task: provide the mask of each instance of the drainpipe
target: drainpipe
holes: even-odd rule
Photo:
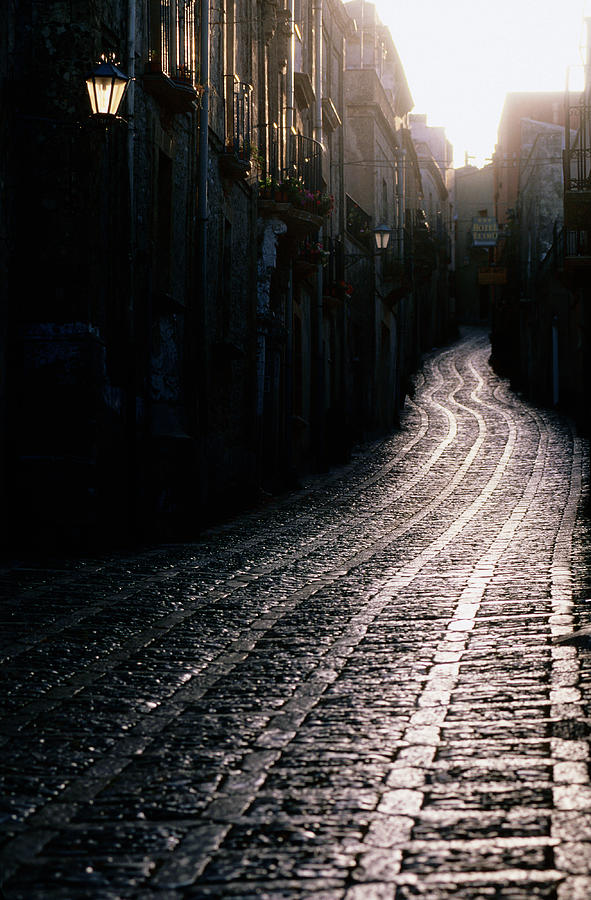
[[[198,481],[200,485],[200,495],[202,502],[206,499],[207,491],[206,439],[207,435],[208,371],[208,359],[206,331],[205,327],[206,317],[208,278],[207,256],[208,218],[208,197],[207,193],[209,156],[208,149],[209,75],[209,0],[200,0],[200,82],[202,89],[199,122],[197,189],[198,193],[197,210],[197,265],[198,269],[197,286],[197,317],[194,325],[197,329],[197,343],[200,350],[196,373],[198,380],[197,394],[198,398],[198,423],[200,450]]]
[[[130,79],[127,92],[127,156],[129,195],[129,260],[128,264],[129,284],[127,335],[129,343],[127,354],[127,375],[126,420],[128,463],[128,512],[131,528],[134,532],[137,524],[138,474],[136,404],[135,346],[134,317],[136,227],[134,157],[135,133],[135,83],[136,25],[136,0],[128,0],[128,22],[127,71]]]
[[[169,71],[172,76],[176,78],[178,65],[177,52],[177,45],[176,40],[170,40],[168,44],[169,62]],[[176,33],[178,19],[177,12],[177,0],[169,0],[170,30],[171,38],[173,31]]]
[[[286,123],[287,135],[290,135],[295,122],[294,107],[294,74],[295,36],[294,17],[295,7],[294,0],[289,0],[288,6],[290,35],[288,43],[288,52],[286,78]]]
[[[403,145],[399,152],[400,178],[400,218],[401,240],[401,250],[403,260],[405,259],[406,227],[406,150]],[[404,135],[402,135],[402,144],[404,141]]]
[[[293,262],[290,258],[288,273],[288,280],[285,313],[287,335],[285,361],[285,420],[284,424],[285,456],[287,472],[290,483],[294,474],[293,431]]]
[[[396,156],[398,171],[398,222],[397,220],[399,250],[401,261],[404,261],[405,239],[405,233],[404,228],[405,224],[406,190],[406,162],[405,158],[406,152],[403,147],[399,147],[396,152]]]
[[[285,313],[285,322],[287,334],[285,368],[285,421],[284,425],[285,455],[287,469],[290,482],[293,475],[294,464],[293,453],[293,260],[290,256]],[[292,132],[295,124],[294,97],[295,35],[295,0],[288,0],[290,34],[288,44],[287,69],[286,76],[286,127],[287,157],[286,161],[289,172],[291,165]]]
[[[552,347],[553,375],[553,405],[557,406],[559,402],[559,362],[558,331],[558,317],[555,315],[552,322]]]
[[[322,54],[323,3],[323,0],[313,0],[314,31],[315,81],[314,85],[315,93],[314,120],[314,139],[322,144],[322,69],[323,65]]]
[[[361,0],[360,25],[360,69],[364,69],[364,48],[365,44],[364,35],[364,7],[365,3],[364,0]]]
[[[323,318],[323,273],[322,266],[318,264],[316,276],[315,307],[313,318],[315,322],[316,334],[316,345],[315,352],[316,362],[314,407],[316,411],[315,432],[313,436],[316,446],[317,467],[321,470],[325,468],[325,404]],[[322,71],[323,67],[322,46],[323,0],[313,0],[314,28],[314,52],[315,56],[314,83],[315,94],[314,117],[314,138],[321,146],[323,141],[322,114]],[[319,229],[319,237],[322,241],[322,229]],[[322,154],[321,156],[321,171],[322,169]]]
[[[134,151],[135,129],[134,111],[135,107],[135,86],[134,82],[135,74],[136,32],[136,0],[129,0],[128,15],[128,51],[127,70],[130,79],[126,95],[127,107],[127,121],[128,125],[127,136],[128,169],[129,173],[130,199],[130,210],[131,216],[130,229],[132,248],[134,247],[135,229],[134,165]]]
[[[200,61],[201,65],[200,80],[202,87],[201,104],[199,118],[199,159],[198,182],[198,251],[199,255],[201,299],[204,303],[207,285],[207,233],[208,215],[207,192],[208,156],[209,59],[209,0],[200,0],[201,27],[200,42]]]

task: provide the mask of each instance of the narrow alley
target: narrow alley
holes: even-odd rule
[[[239,898],[346,900],[590,898],[591,894],[591,638],[571,633],[591,624],[589,553],[591,534],[585,510],[589,470],[588,445],[559,414],[528,405],[489,369],[489,336],[481,329],[464,329],[459,342],[427,355],[404,410],[400,429],[299,491],[203,533],[201,541],[37,566],[23,561],[2,569],[0,771],[2,775],[0,895],[8,900]]]

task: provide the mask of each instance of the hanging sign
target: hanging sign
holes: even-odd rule
[[[485,247],[496,246],[498,238],[498,224],[495,217],[474,217],[472,220],[472,229],[473,245]]]
[[[478,278],[478,283],[482,285],[502,285],[507,284],[507,272],[506,268],[496,267],[483,267],[479,269]]]

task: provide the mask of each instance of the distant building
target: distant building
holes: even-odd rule
[[[563,161],[564,127],[537,121],[524,117],[521,121],[521,137],[518,196],[516,207],[520,243],[519,254],[522,266],[521,281],[525,297],[532,297],[532,283],[545,259],[563,228],[564,196]]]
[[[494,153],[495,203],[494,213],[500,225],[505,225],[511,213],[515,208],[519,190],[520,168],[522,161],[522,139],[521,120],[525,118],[558,126],[564,126],[565,116],[564,94],[560,92],[514,92],[507,94],[498,127],[498,141]]]
[[[494,172],[491,164],[480,169],[469,165],[455,170],[455,264],[456,312],[458,320],[465,323],[476,323],[489,322],[491,314],[491,285],[481,283],[480,274],[481,270],[489,267],[493,259],[492,248],[474,243],[474,221],[481,218],[494,218]]]
[[[511,378],[512,384],[540,403],[556,405],[568,410],[585,427],[589,427],[589,406],[586,386],[589,380],[589,312],[591,208],[590,178],[589,91],[581,93],[532,93],[507,95],[499,126],[499,137],[493,163],[495,179],[495,209],[501,228],[496,254],[497,266],[506,272],[506,282],[496,293],[492,326],[492,362],[498,372]]]
[[[560,231],[562,220],[562,146],[564,138],[565,104],[564,94],[557,92],[526,92],[507,94],[498,128],[498,140],[493,159],[495,202],[495,212],[501,231],[495,258],[506,273],[506,283],[497,291],[492,324],[492,359],[499,373],[511,374],[516,384],[534,383],[542,391],[550,376],[546,362],[549,358],[548,350],[534,347],[529,330],[529,305],[537,291],[539,273],[545,257]],[[540,364],[545,374],[540,376]]]
[[[561,246],[563,275],[562,279],[569,292],[567,340],[562,329],[562,346],[558,346],[559,362],[566,376],[560,384],[560,367],[554,392],[562,393],[568,406],[575,414],[588,434],[591,429],[591,406],[589,402],[588,387],[591,377],[591,348],[590,344],[591,324],[591,16],[585,19],[587,33],[584,88],[579,92],[567,91],[566,99],[567,119],[564,159],[564,227]]]
[[[405,377],[400,349],[402,342],[412,340],[413,329],[406,323],[407,308],[413,301],[401,297],[394,303],[388,299],[390,285],[385,268],[385,256],[374,263],[375,245],[372,231],[381,224],[392,230],[392,247],[403,226],[411,193],[411,180],[403,178],[404,135],[412,99],[399,57],[389,32],[381,23],[374,4],[359,0],[344,4],[345,8],[356,24],[356,31],[348,37],[345,78],[346,126],[345,137],[345,158],[348,202],[345,252],[347,278],[355,287],[351,321],[354,358],[358,360],[355,373],[356,420],[362,423],[365,409],[370,413],[367,424],[374,433],[395,423],[403,396],[401,385]]]
[[[431,238],[436,243],[438,300],[432,307],[432,319],[429,329],[432,343],[441,342],[446,336],[446,329],[455,318],[455,303],[453,274],[455,269],[454,222],[454,198],[453,149],[445,134],[445,128],[428,126],[426,115],[411,114],[409,118],[410,129],[417,156],[421,177],[422,205]]]

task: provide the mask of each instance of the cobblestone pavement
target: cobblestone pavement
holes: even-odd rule
[[[323,900],[591,898],[591,651],[581,627],[589,625],[589,526],[582,503],[588,489],[588,448],[565,419],[523,403],[488,368],[489,345],[483,332],[468,330],[457,344],[428,356],[398,433],[356,455],[352,464],[275,503],[210,530],[199,542],[43,566],[13,564],[1,572],[1,653],[2,895],[10,900],[101,898],[319,898]]]

